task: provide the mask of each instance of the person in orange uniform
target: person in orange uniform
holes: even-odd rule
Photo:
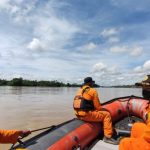
[[[82,86],[78,91],[74,99],[73,105],[75,112],[75,113],[77,117],[78,118],[85,121],[94,122],[103,122],[104,132],[104,136],[103,141],[109,143],[114,144],[118,144],[117,139],[116,141],[113,135],[113,132],[111,116],[109,112],[102,109],[96,89],[93,88],[93,84],[96,82],[90,77],[86,77]]]
[[[119,150],[150,150],[150,105],[147,109],[148,112],[147,117],[147,122],[145,123],[138,122],[134,124],[131,130],[131,134],[130,138],[125,138],[121,140],[119,146]],[[150,75],[147,75],[142,82],[138,83],[137,83],[134,85],[141,86],[142,86],[142,92],[143,98],[150,100]]]
[[[119,146],[119,150],[150,150],[150,116],[149,118],[149,122],[148,120],[147,124],[140,122],[134,124],[131,130],[131,136],[128,138],[123,138],[120,142]]]
[[[0,143],[8,144],[9,143],[15,144],[17,141],[19,137],[25,137],[29,135],[30,133],[31,135],[31,131],[27,130],[26,131],[12,130],[0,130]]]

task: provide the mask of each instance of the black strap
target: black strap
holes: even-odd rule
[[[90,89],[90,87],[87,87],[83,89],[82,92],[82,97],[83,95],[87,89]]]

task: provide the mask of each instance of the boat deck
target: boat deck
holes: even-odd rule
[[[90,150],[118,150],[118,145],[114,145],[107,143],[106,143],[101,140],[100,140],[95,144],[93,144],[95,145],[91,147]]]

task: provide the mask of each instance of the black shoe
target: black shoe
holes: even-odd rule
[[[104,136],[103,141],[107,143],[113,144],[114,145],[118,145],[119,143],[119,141],[118,140],[113,138],[114,137],[109,138]]]

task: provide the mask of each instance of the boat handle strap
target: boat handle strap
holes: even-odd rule
[[[31,133],[42,130],[47,129],[51,129],[56,127],[57,126],[53,125],[52,126],[41,128],[29,131],[31,132]]]

